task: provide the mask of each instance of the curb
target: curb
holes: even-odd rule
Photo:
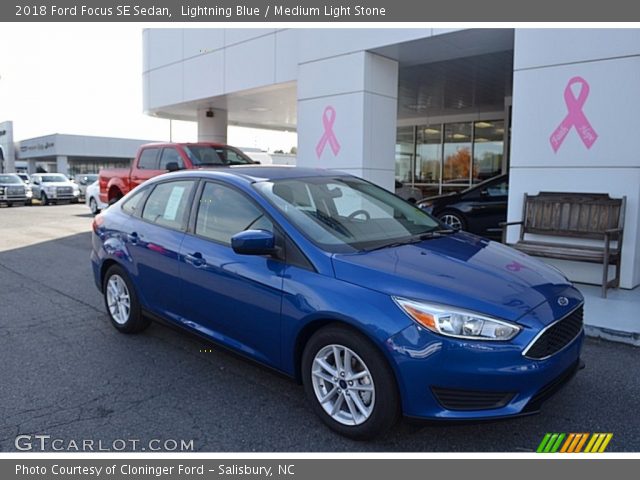
[[[608,341],[627,344],[637,347],[640,347],[640,333],[615,330],[606,328],[587,325],[584,326],[585,334],[589,337],[600,338]]]

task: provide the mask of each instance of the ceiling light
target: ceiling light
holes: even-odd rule
[[[476,128],[482,128],[480,129],[493,127],[493,124],[489,122],[481,121],[475,123]]]
[[[269,108],[258,106],[254,107],[247,108],[248,111],[255,112],[266,112],[270,110]]]
[[[426,128],[424,131],[425,134],[429,134],[432,135],[436,134],[440,134],[440,130],[438,129],[430,128]]]
[[[504,134],[504,128],[497,128],[496,127],[495,132],[498,134]]]
[[[475,140],[476,143],[481,143],[490,141],[486,138],[480,137],[476,137]]]
[[[458,133],[454,133],[452,136],[453,139],[464,139],[469,138],[466,135]]]

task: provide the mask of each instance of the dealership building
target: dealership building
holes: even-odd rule
[[[636,113],[640,108],[640,29],[238,29],[146,29],[143,33],[143,84],[145,112],[152,116],[197,121],[199,140],[225,141],[228,125],[298,131],[298,165],[335,169],[356,174],[392,190],[396,179],[421,189],[425,196],[463,189],[501,172],[510,174],[508,220],[521,219],[524,195],[547,191],[606,193],[627,200],[622,258],[621,288],[630,290],[640,284],[640,155],[637,148]],[[557,260],[553,260],[575,281],[600,284],[602,265]],[[520,227],[509,227],[508,241],[516,241]]]
[[[17,171],[32,174],[38,172],[62,173],[71,176],[78,174],[98,173],[101,168],[107,168],[128,167],[140,146],[151,141],[144,140],[91,136],[60,134],[54,134],[22,140],[15,142],[13,136],[13,125],[11,121],[0,122],[0,173]]]

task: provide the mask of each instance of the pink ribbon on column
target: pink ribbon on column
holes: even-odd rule
[[[318,158],[320,158],[327,144],[328,143],[334,155],[337,155],[341,147],[333,131],[333,125],[335,121],[336,114],[335,109],[331,106],[327,106],[324,110],[322,120],[324,132],[316,147],[316,153]]]
[[[590,91],[589,84],[581,77],[577,76],[570,79],[564,91],[564,97],[568,112],[566,116],[551,135],[550,140],[551,146],[556,154],[572,126],[575,128],[585,146],[590,149],[598,137],[582,110]],[[577,98],[575,97],[571,87],[575,84],[580,84],[581,88]]]

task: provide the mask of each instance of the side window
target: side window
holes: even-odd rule
[[[167,165],[172,162],[176,163],[180,169],[184,168],[184,164],[182,159],[178,151],[174,148],[164,148],[161,153],[159,165],[159,169],[163,170],[167,170]]]
[[[250,159],[231,149],[227,148],[216,148],[215,150],[216,152],[225,164],[231,163],[232,164],[248,164],[253,162]]]
[[[175,181],[158,184],[151,193],[146,201],[142,215],[142,218],[159,225],[175,229],[184,229],[189,212],[189,201],[194,182],[190,180],[184,180],[182,181]]]
[[[491,197],[508,196],[508,183],[505,179],[503,181],[493,184],[487,187],[487,194]]]
[[[138,211],[142,204],[141,202],[147,192],[147,188],[137,191],[129,198],[124,202],[121,208],[122,211],[130,215],[136,215]]]
[[[232,235],[248,229],[260,229],[274,232],[273,225],[260,209],[244,195],[228,187],[210,182],[205,184],[199,204],[196,222],[195,233],[216,241],[229,245]]]
[[[142,151],[140,157],[138,161],[138,168],[141,169],[155,170],[158,169],[157,161],[158,153],[159,149],[155,148],[147,148]]]

